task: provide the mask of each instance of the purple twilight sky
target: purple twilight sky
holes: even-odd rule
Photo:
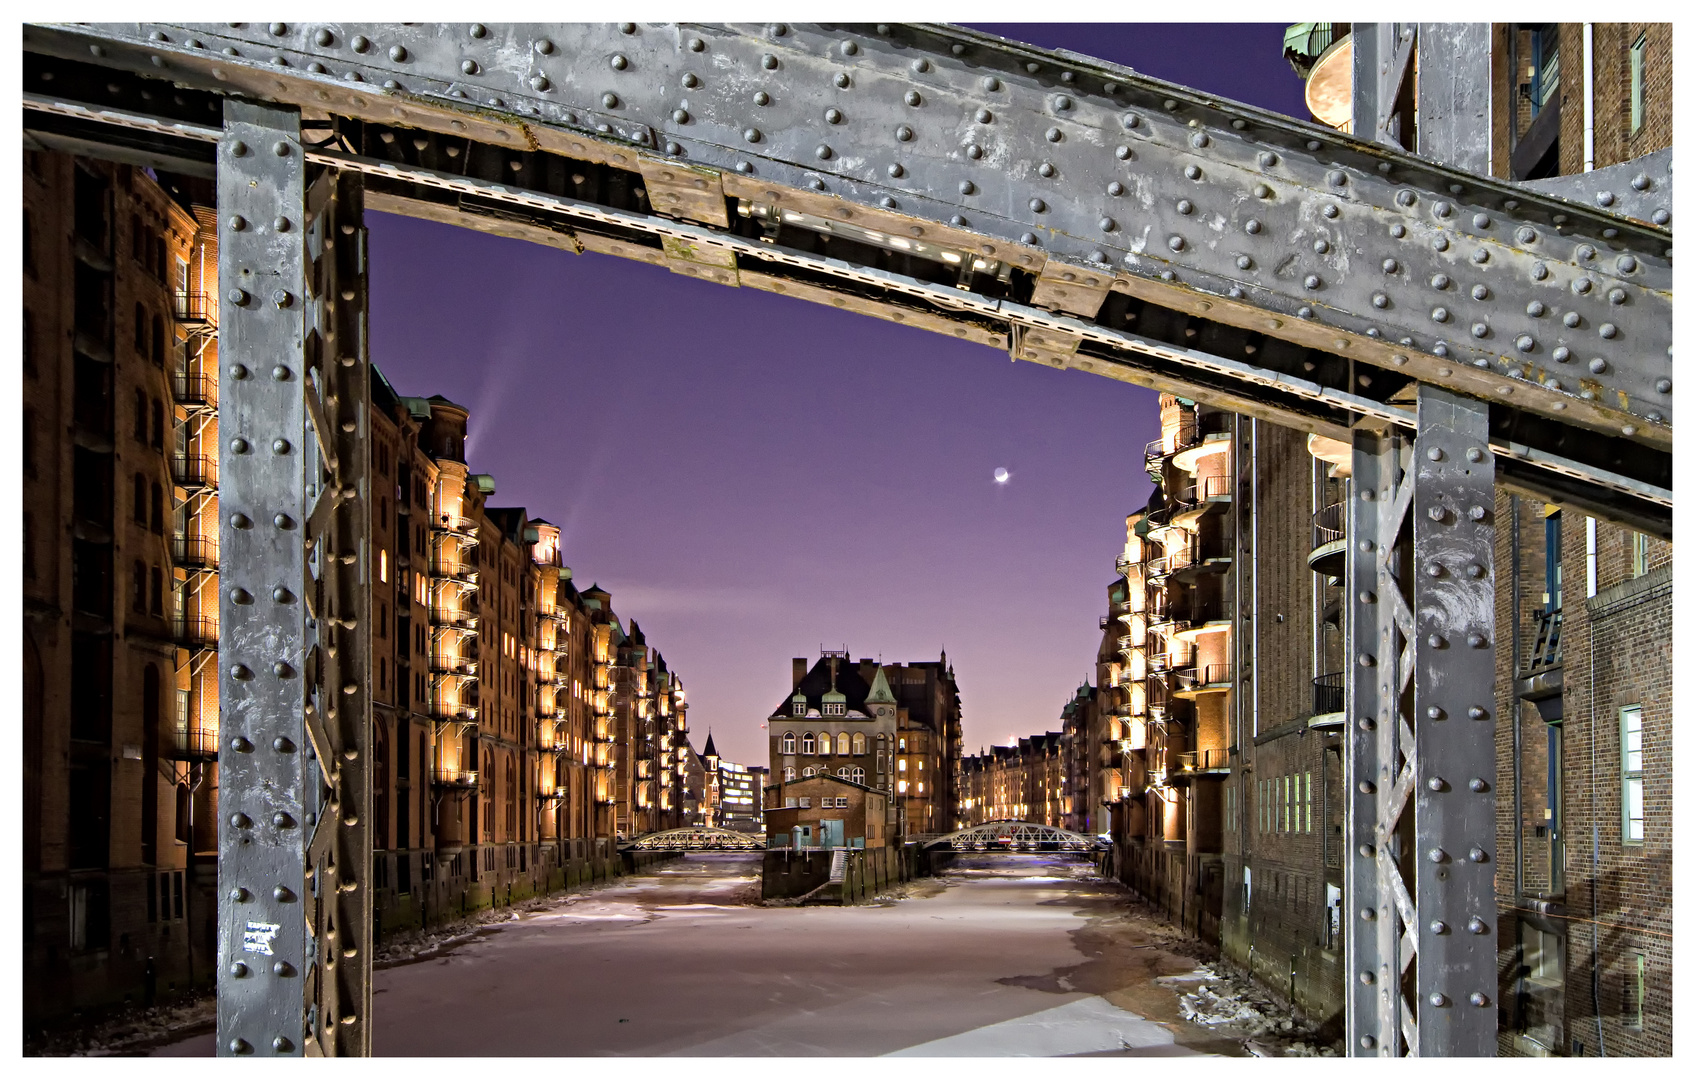
[[[408,218],[370,213],[372,356],[401,394],[442,394],[470,408],[470,467],[497,478],[495,505],[519,505],[562,526],[565,558],[581,588],[598,581],[627,625],[635,618],[689,691],[691,739],[698,749],[710,727],[725,758],[765,764],[764,718],[789,691],[790,658],[834,647],[892,662],[934,659],[945,646],[961,684],[966,751],[1056,727],[1060,708],[1091,668],[1125,516],[1150,494],[1139,451],[1158,431],[1154,392],[1084,374],[1016,363],[988,348],[752,289],[730,290],[618,258],[570,253]],[[980,25],[988,33],[1119,62],[1147,74],[1306,119],[1301,84],[1281,56],[1283,25]]]

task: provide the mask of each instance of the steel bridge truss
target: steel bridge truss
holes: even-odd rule
[[[642,851],[761,851],[767,847],[762,837],[716,827],[688,827],[648,834],[622,847],[621,850]]]
[[[369,1053],[370,665],[364,207],[399,212],[810,300],[1009,350],[1013,358],[1097,373],[1351,443],[1348,767],[1348,1040],[1351,1054],[1489,1054],[1494,1046],[1492,490],[1511,486],[1669,539],[1671,488],[1670,155],[1575,178],[1517,186],[1436,162],[1478,166],[1476,125],[1464,146],[1436,119],[1474,115],[1479,104],[1465,79],[1427,80],[1411,110],[1405,83],[1411,49],[1476,59],[1478,27],[1356,25],[1356,125],[1374,144],[1080,58],[941,26],[159,24],[25,25],[25,144],[215,178],[218,187],[221,483],[219,1052],[228,1056]],[[1028,822],[997,822],[926,841],[933,845],[1094,850],[1100,841]],[[688,830],[637,840],[636,849],[704,850],[729,838]],[[1399,149],[1416,114],[1422,153]]]
[[[927,849],[979,852],[1092,852],[1110,847],[1110,842],[1044,824],[1011,820],[996,820],[922,841],[921,846]]]

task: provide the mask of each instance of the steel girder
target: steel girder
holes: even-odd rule
[[[700,826],[675,829],[645,835],[626,845],[622,850],[669,851],[744,851],[763,850],[766,846],[761,837],[716,827]]]
[[[926,848],[950,847],[956,850],[973,848],[980,845],[985,850],[1000,850],[1004,839],[1015,848],[1036,849],[1044,845],[1056,845],[1058,850],[1073,851],[1093,851],[1109,845],[1098,839],[1040,823],[1007,820],[988,822],[923,841],[922,846]]]
[[[225,1056],[369,1053],[370,883],[369,646],[365,489],[367,367],[364,247],[359,179],[315,170],[305,161],[298,111],[287,108],[229,100],[225,136],[218,146],[221,480],[220,755],[218,1047]]]
[[[336,24],[26,26],[26,51],[173,81],[179,89],[292,102],[337,124],[342,166],[382,175],[385,204],[648,261],[710,280],[783,291],[1010,348],[1015,357],[1089,370],[1340,438],[1361,418],[1411,427],[1414,386],[1431,383],[1487,400],[1503,477],[1622,522],[1669,536],[1670,232],[1086,60],[946,27],[540,25],[436,27]],[[181,149],[197,120],[166,104],[46,95],[26,77],[27,104],[73,125],[149,128]],[[589,186],[544,182],[552,162],[588,172]]]
[[[1348,521],[1349,651],[1345,892],[1351,915],[1346,937],[1349,1054],[1492,1056],[1496,1029],[1494,662],[1494,458],[1487,445],[1487,419],[1480,404],[1428,386],[1420,390],[1418,439],[1363,433],[1356,435]]]

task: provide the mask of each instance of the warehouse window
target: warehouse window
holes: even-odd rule
[[[813,733],[805,732],[801,739],[801,753],[809,755],[814,754],[815,750],[815,739]]]
[[[1644,75],[1646,44],[1646,37],[1645,33],[1638,37],[1631,47],[1630,54],[1630,129],[1633,135],[1640,130],[1644,121]]]
[[[1302,777],[1302,815],[1303,823],[1302,832],[1311,834],[1311,814],[1312,804],[1311,781],[1311,772],[1305,772]]]
[[[1643,781],[1642,708],[1640,704],[1625,706],[1621,711],[1621,779],[1622,839],[1624,843],[1639,844],[1644,841],[1645,827]]]
[[[1632,534],[1632,577],[1642,577],[1649,571],[1649,555],[1648,534],[1637,532]]]
[[[1644,1026],[1645,975],[1646,967],[1645,954],[1635,952],[1631,957],[1630,982],[1630,993],[1625,1012],[1626,1026],[1640,1031]]]
[[[782,746],[781,753],[787,755],[791,755],[795,753],[796,738],[794,732],[785,732],[782,738]]]

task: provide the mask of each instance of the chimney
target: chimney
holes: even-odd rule
[[[809,670],[809,664],[806,658],[797,657],[792,660],[793,689],[797,689]]]

